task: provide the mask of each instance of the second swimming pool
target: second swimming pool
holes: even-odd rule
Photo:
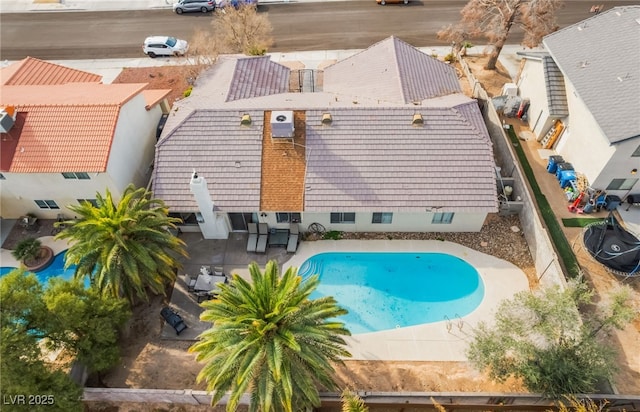
[[[320,277],[320,284],[310,298],[314,299],[325,296],[333,296],[341,306],[348,310],[349,314],[339,318],[353,334],[374,332],[452,319],[468,315],[480,305],[484,296],[484,285],[476,269],[460,258],[444,253],[354,253],[332,252],[314,255],[302,264],[299,270],[300,276],[307,277],[317,273]]]

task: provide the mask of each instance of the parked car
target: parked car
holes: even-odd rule
[[[258,0],[215,0],[217,8],[222,9],[228,6],[231,6],[237,9],[241,6],[245,5],[249,5],[257,8],[258,4]]]
[[[159,56],[183,56],[187,52],[189,47],[187,41],[178,39],[170,36],[151,36],[146,38],[143,44],[143,52],[147,55],[152,58]]]
[[[178,14],[182,14],[184,12],[200,12],[205,13],[213,11],[215,8],[215,4],[213,0],[180,0],[173,4],[173,11]]]
[[[401,3],[406,5],[407,4],[409,3],[409,0],[376,0],[379,5],[384,5],[393,3],[397,4]]]

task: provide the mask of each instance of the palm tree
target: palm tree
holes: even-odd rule
[[[230,391],[226,410],[235,411],[244,392],[250,392],[250,411],[272,412],[300,410],[320,405],[318,389],[335,390],[333,362],[341,362],[341,357],[351,357],[350,353],[344,348],[345,342],[341,335],[347,336],[351,333],[335,318],[348,312],[339,306],[332,296],[311,300],[309,296],[320,282],[316,275],[304,280],[297,275],[297,268],[290,268],[280,277],[276,261],[269,261],[263,274],[255,262],[249,265],[251,284],[236,274],[229,285],[222,285],[219,299],[202,303],[205,310],[199,319],[215,324],[199,336],[199,341],[191,347],[189,351],[197,353],[196,359],[205,363],[197,378],[198,382],[206,381],[208,390],[213,392],[212,405],[217,404],[226,393]]]
[[[22,262],[26,262],[38,258],[41,252],[42,243],[39,239],[33,238],[26,238],[17,243],[16,247],[11,253],[13,257]]]
[[[162,201],[151,197],[151,193],[143,188],[136,189],[133,185],[129,185],[125,190],[119,203],[115,205],[108,189],[105,198],[98,192],[95,206],[88,202],[68,207],[81,217],[63,223],[66,228],[56,235],[56,239],[68,239],[73,242],[66,254],[65,266],[77,265],[75,278],[89,277],[92,284],[103,293],[118,297],[127,297],[132,304],[135,298],[147,299],[147,288],[157,294],[164,294],[166,283],[175,280],[175,270],[179,265],[175,256],[187,256],[184,242],[171,234],[167,229],[174,228],[179,219],[168,217],[168,210]]]
[[[368,412],[369,410],[364,401],[358,394],[346,388],[341,394],[342,406],[342,412]]]

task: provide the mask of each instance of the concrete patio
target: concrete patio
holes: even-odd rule
[[[269,260],[276,260],[281,268],[293,255],[286,253],[286,247],[273,247],[267,248],[264,254],[246,252],[248,233],[239,233],[235,232],[230,234],[229,239],[225,240],[212,240],[204,239],[201,233],[184,233],[179,236],[187,245],[189,258],[183,261],[183,266],[179,271],[170,299],[170,305],[184,320],[189,327],[178,336],[173,328],[165,322],[161,335],[162,339],[196,340],[197,336],[212,325],[198,320],[202,309],[193,294],[189,293],[185,280],[185,275],[197,276],[201,266],[222,266],[226,275],[237,274],[249,279],[248,265],[255,261],[260,267],[264,267]]]

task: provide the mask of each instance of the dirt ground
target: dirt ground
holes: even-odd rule
[[[195,383],[196,376],[201,367],[187,351],[192,342],[160,340],[162,321],[159,315],[160,309],[165,303],[162,297],[155,297],[150,302],[134,307],[134,317],[122,342],[122,360],[120,364],[100,379],[92,378],[88,386],[122,387],[160,389],[187,389],[204,390],[204,385]],[[365,391],[441,391],[526,392],[519,381],[512,380],[502,383],[493,382],[486,377],[473,370],[465,362],[390,362],[349,361],[336,369],[339,385]],[[524,238],[518,235],[511,239],[503,233],[514,234],[506,229],[498,236],[486,231],[476,234],[457,234],[453,240],[473,248],[508,260],[522,268],[529,277],[531,285],[535,287],[535,274]],[[140,82],[150,82],[150,88],[171,88],[170,103],[182,97],[189,84],[185,75],[173,67],[125,69],[113,83]],[[501,65],[496,72],[482,69],[485,58],[481,56],[468,56],[467,60],[478,79],[483,83],[491,95],[498,95],[504,83],[512,81],[507,72]],[[637,365],[628,366],[628,359],[623,352],[620,358],[622,368],[615,382],[621,393],[640,394],[640,377],[636,371],[640,369]],[[640,318],[627,333],[618,334],[612,341],[617,348],[640,348]],[[599,287],[615,286],[616,279],[611,276],[598,277],[596,282],[609,283]],[[581,262],[594,264],[588,257],[582,257]],[[470,92],[466,82],[462,79],[464,90]],[[500,222],[493,221],[491,226]]]

